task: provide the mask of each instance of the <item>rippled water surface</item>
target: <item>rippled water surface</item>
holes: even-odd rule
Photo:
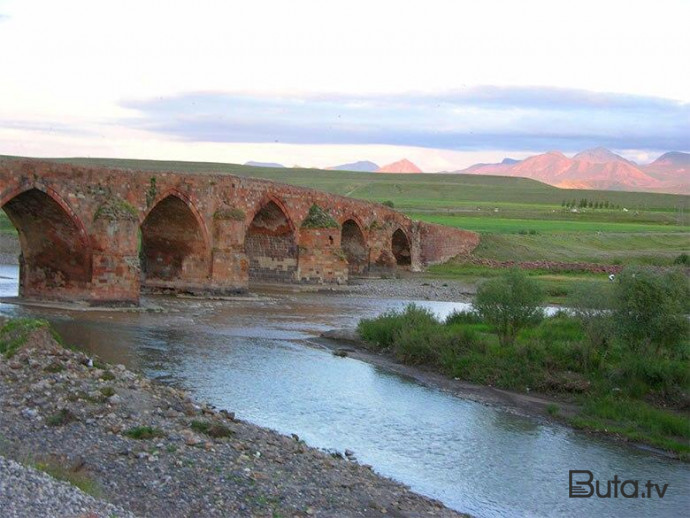
[[[122,363],[163,381],[187,388],[198,398],[235,412],[239,418],[286,433],[296,433],[311,445],[329,449],[355,451],[358,461],[372,465],[378,472],[404,482],[418,492],[438,498],[451,507],[480,516],[684,516],[690,508],[690,470],[686,464],[601,439],[592,438],[565,428],[454,397],[351,358],[339,358],[308,344],[309,339],[326,329],[354,324],[361,317],[404,306],[404,301],[365,299],[333,294],[282,293],[265,293],[255,299],[220,302],[157,298],[152,301],[166,308],[164,313],[82,312],[33,308],[0,304],[0,314],[43,316],[53,321],[66,340],[94,352],[109,361]],[[670,484],[664,499],[568,499],[568,470],[587,469],[603,481],[614,477]],[[0,267],[0,295],[16,294],[16,267]],[[457,307],[457,303],[419,302],[442,315]]]

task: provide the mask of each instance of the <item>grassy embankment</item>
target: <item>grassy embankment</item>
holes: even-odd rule
[[[153,171],[178,171],[192,173],[213,172],[255,177],[312,188],[371,201],[392,201],[396,208],[417,219],[477,231],[483,236],[474,257],[500,261],[547,261],[629,265],[633,264],[668,265],[683,252],[690,252],[690,196],[664,194],[560,189],[528,179],[470,175],[434,174],[378,174],[296,168],[267,168],[218,163],[82,158],[56,160],[60,162]],[[578,281],[595,279],[606,283],[606,276],[567,272],[531,271],[547,291],[551,303],[561,303]],[[453,262],[429,268],[430,277],[457,279],[473,285],[500,272],[496,269]],[[0,231],[12,228],[4,215],[0,212]],[[601,208],[579,208],[583,199]],[[564,202],[577,204],[577,213],[563,206]]]
[[[636,273],[637,277],[626,274],[627,286],[606,284],[604,290],[587,285],[581,286],[579,299],[570,302],[583,311],[572,314],[561,312],[552,317],[536,319],[507,340],[494,320],[479,311],[453,314],[441,322],[429,311],[413,306],[359,322],[359,333],[371,350],[388,352],[405,364],[429,366],[449,376],[476,383],[521,392],[535,392],[548,395],[558,402],[576,403],[579,409],[576,413],[562,413],[560,405],[555,402],[545,408],[548,413],[578,428],[615,435],[633,441],[647,443],[671,452],[686,460],[690,459],[690,328],[683,313],[690,310],[690,285],[682,273],[668,278],[665,288],[669,298],[631,285],[644,277],[653,279],[647,288],[663,278],[652,273]],[[592,311],[589,306],[605,299],[610,301],[610,311]],[[651,300],[664,306],[656,312],[647,310]],[[508,309],[504,305],[498,314],[500,320]],[[636,306],[640,299],[645,307]]]

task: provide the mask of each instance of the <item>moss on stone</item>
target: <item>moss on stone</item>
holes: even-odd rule
[[[218,209],[214,214],[214,219],[219,220],[245,221],[246,216],[245,212],[241,209],[235,207],[231,208]]]
[[[94,221],[99,220],[120,221],[118,220],[131,221],[138,221],[138,214],[137,209],[127,202],[120,199],[110,199],[100,206],[96,211],[94,217]]]
[[[301,228],[338,228],[339,226],[337,222],[327,211],[315,204],[313,204],[310,208],[307,216],[302,223]]]

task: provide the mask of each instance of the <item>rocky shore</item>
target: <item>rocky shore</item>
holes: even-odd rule
[[[149,516],[153,517],[202,516],[297,516],[359,517],[368,516],[460,516],[440,503],[414,493],[402,485],[382,477],[353,460],[351,452],[326,452],[306,446],[297,436],[288,437],[236,419],[231,412],[220,411],[192,400],[185,392],[153,382],[118,365],[110,366],[59,345],[46,324],[31,329],[23,335],[18,331],[4,332],[1,341],[21,345],[11,357],[0,354],[0,506],[5,516]],[[78,486],[90,494],[53,480],[40,470]]]

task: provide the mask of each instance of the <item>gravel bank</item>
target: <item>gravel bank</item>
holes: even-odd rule
[[[56,344],[46,326],[33,331],[26,345],[9,360],[0,354],[0,451],[7,457],[57,466],[69,476],[76,474],[90,482],[102,499],[139,516],[161,517],[194,516],[326,516],[330,517],[419,516],[460,516],[437,502],[413,493],[402,485],[379,476],[346,455],[321,451],[306,446],[297,436],[289,437],[234,419],[234,415],[194,401],[184,392],[154,383],[120,366],[90,365],[86,355],[68,350]],[[71,501],[47,490],[38,513],[30,506],[35,492],[30,484],[23,484],[24,471],[3,476],[4,483],[15,487],[12,494],[15,516],[70,516],[73,507],[55,507]]]
[[[476,286],[452,280],[431,280],[420,275],[410,274],[404,277],[391,279],[357,278],[348,281],[347,292],[354,296],[359,296],[415,300],[430,300],[454,302],[470,302],[476,291]]]
[[[0,456],[0,507],[4,518],[53,517],[110,517],[127,518],[135,516],[122,508],[94,498],[66,482],[59,481],[45,473]]]

